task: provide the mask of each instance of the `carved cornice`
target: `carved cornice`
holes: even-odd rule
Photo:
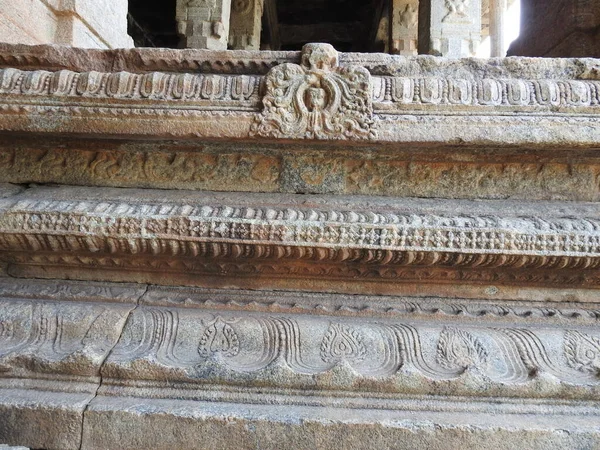
[[[399,214],[392,212],[349,210],[324,210],[270,207],[257,205],[252,207],[196,205],[182,203],[164,204],[104,200],[84,201],[37,200],[18,200],[0,215],[0,232],[5,236],[18,234],[31,235],[99,237],[108,239],[151,240],[169,239],[193,242],[215,242],[245,244],[272,244],[281,246],[348,250],[348,255],[340,255],[344,259],[353,257],[352,250],[362,250],[487,255],[512,255],[532,258],[532,263],[537,265],[536,258],[563,258],[570,260],[580,268],[596,267],[595,257],[600,256],[600,221],[595,218],[563,218],[480,216],[440,216],[431,214]],[[152,254],[172,254],[176,250],[159,247],[153,248],[134,249]],[[543,266],[557,264],[564,265],[564,261],[549,262]],[[589,263],[584,263],[576,258],[589,258]],[[41,243],[40,250],[52,248]],[[511,265],[510,259],[501,264]],[[96,251],[106,247],[100,244]]]
[[[178,273],[222,273],[228,276],[260,274],[282,277],[319,277],[329,279],[379,279],[391,282],[403,280],[442,281],[470,280],[474,282],[497,281],[501,283],[560,284],[589,287],[598,285],[600,261],[600,222],[596,216],[558,216],[471,214],[435,214],[413,211],[409,213],[356,204],[354,208],[350,199],[344,208],[331,208],[261,205],[259,195],[249,206],[222,198],[202,204],[202,196],[192,196],[195,202],[169,201],[111,200],[108,190],[103,200],[78,200],[76,190],[74,199],[43,200],[43,190],[31,197],[23,196],[4,200],[5,208],[0,215],[0,247],[7,262],[38,265],[95,266],[145,272],[160,270]],[[68,197],[68,190],[58,190],[59,196]],[[96,198],[103,191],[94,191]]]
[[[205,100],[216,102],[215,107],[221,102],[233,109],[237,106],[241,109],[248,108],[258,101],[258,90],[260,79],[257,75],[209,75],[185,73],[181,74],[173,74],[158,72],[152,72],[144,74],[137,74],[126,72],[85,72],[81,73],[65,70],[56,72],[40,71],[24,71],[9,68],[0,70],[0,94],[35,96],[44,96],[58,100],[69,97],[84,100],[110,99],[133,102],[137,100],[197,102]],[[234,105],[234,101],[239,101],[239,105]]]
[[[576,80],[480,78],[474,80],[440,76],[420,77],[375,77],[371,78],[367,72],[352,73],[353,68],[346,74],[337,79],[345,84],[344,77],[351,78],[360,75],[364,88],[349,86],[345,88],[360,96],[365,108],[373,101],[375,110],[379,114],[410,111],[410,106],[432,109],[439,105],[479,107],[558,107],[571,108],[569,112],[587,112],[582,108],[599,106],[600,102],[600,81]],[[25,71],[15,68],[0,69],[0,95],[41,96],[59,100],[68,98],[112,100],[110,99],[185,102],[208,100],[216,102],[215,107],[225,100],[232,104],[221,103],[222,107],[246,106],[258,110],[258,87],[263,77],[256,75],[236,75],[154,72],[139,74],[123,71],[115,72],[33,71]],[[281,88],[278,83],[284,72],[292,70],[287,76],[293,76],[285,82],[295,89],[303,85],[301,79],[309,80],[311,72],[301,66],[286,63],[275,67],[266,78],[271,90]],[[266,104],[282,102],[267,93]],[[489,108],[483,108],[482,112],[494,114]],[[336,101],[353,101],[351,96]],[[297,83],[292,82],[293,77],[299,77]],[[327,71],[322,71],[323,75],[327,81]]]
[[[503,142],[504,134],[487,131],[484,123],[502,120],[502,127],[513,126],[515,143],[552,143],[552,127],[558,125],[571,134],[572,118],[578,118],[581,128],[572,132],[574,142],[589,145],[600,140],[596,134],[600,101],[600,81],[595,74],[593,61],[587,60],[565,62],[528,60],[521,65],[495,61],[486,66],[471,61],[453,62],[443,60],[359,55],[340,55],[325,44],[311,44],[300,54],[244,53],[243,64],[236,60],[240,52],[203,54],[208,70],[197,70],[181,60],[183,54],[173,53],[170,60],[160,53],[147,55],[141,50],[135,51],[141,61],[165,58],[164,65],[149,63],[140,67],[102,63],[85,70],[85,65],[74,63],[59,71],[50,56],[31,56],[26,52],[19,56],[0,55],[6,62],[0,72],[0,130],[76,133],[83,126],[78,120],[94,120],[93,134],[144,135],[151,137],[261,138],[378,140],[385,142],[436,142],[442,139],[427,130],[435,123],[444,124],[445,142],[460,138],[466,142]],[[173,121],[172,126],[157,124],[149,134],[144,120],[159,116]],[[215,115],[227,118],[227,125],[206,125]],[[65,114],[66,120],[48,122],[46,114]],[[252,57],[258,65],[264,63],[270,71],[251,70]],[[115,116],[129,119],[126,129],[113,121]],[[39,115],[40,119],[19,121],[14,116]],[[455,121],[458,114],[465,129],[458,135]],[[539,131],[533,134],[521,128],[533,126]],[[92,51],[111,60],[116,56]],[[328,55],[318,62],[312,55]],[[539,123],[533,114],[543,116]],[[394,123],[397,115],[403,123]]]

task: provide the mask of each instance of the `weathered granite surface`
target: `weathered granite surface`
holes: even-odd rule
[[[128,1],[122,0],[96,1],[82,0],[61,1],[57,0],[0,0],[0,42],[39,44],[59,44],[87,48],[128,48],[133,46],[133,41],[127,31]]]
[[[37,448],[332,448],[597,448],[600,444],[600,333],[600,253],[599,162],[600,61],[592,59],[451,59],[337,53],[329,45],[311,44],[301,52],[215,52],[135,49],[104,51],[0,45],[0,442]]]

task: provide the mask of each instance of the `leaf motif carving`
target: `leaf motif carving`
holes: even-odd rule
[[[464,368],[481,366],[487,362],[488,354],[482,343],[475,337],[467,331],[451,328],[444,328],[440,336],[437,347],[437,360],[440,365],[448,369]]]
[[[565,332],[564,349],[567,362],[569,366],[583,373],[600,373],[600,339],[574,330],[569,330]]]
[[[219,354],[228,357],[236,356],[239,352],[239,339],[237,334],[229,324],[225,322],[220,318],[218,318],[209,325],[202,336],[199,346],[199,353],[204,356]]]
[[[366,349],[362,337],[358,332],[340,324],[331,324],[321,344],[321,357],[325,362],[336,363],[344,360],[357,362],[364,360],[366,353]]]

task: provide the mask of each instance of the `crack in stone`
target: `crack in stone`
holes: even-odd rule
[[[102,371],[105,364],[114,349],[121,340],[126,326],[130,318],[139,306],[141,300],[148,292],[150,285],[145,283],[143,292],[138,297],[133,308],[129,312],[125,320],[124,321],[118,337],[114,344],[106,354],[98,369],[99,381],[92,398],[87,403],[85,406],[81,416],[81,424],[80,441],[78,450],[83,450],[84,445],[85,417],[89,407],[93,401],[97,398],[99,391],[103,384],[103,380]]]

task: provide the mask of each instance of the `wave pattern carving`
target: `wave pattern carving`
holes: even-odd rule
[[[448,326],[432,323],[422,326],[399,323],[342,322],[321,318],[270,316],[240,316],[214,315],[208,312],[181,315],[162,308],[145,307],[137,310],[126,326],[126,340],[119,343],[109,358],[109,364],[126,365],[141,359],[179,367],[188,371],[210,374],[209,366],[222,375],[273,370],[273,366],[283,366],[293,373],[315,375],[344,367],[358,378],[386,379],[402,373],[409,376],[417,374],[428,379],[452,381],[475,371],[495,383],[506,384],[522,384],[541,376],[550,377],[558,382],[577,385],[600,384],[598,365],[599,336],[569,329],[542,329],[534,331],[514,327],[498,328],[483,326]],[[197,323],[205,323],[199,330]]]

